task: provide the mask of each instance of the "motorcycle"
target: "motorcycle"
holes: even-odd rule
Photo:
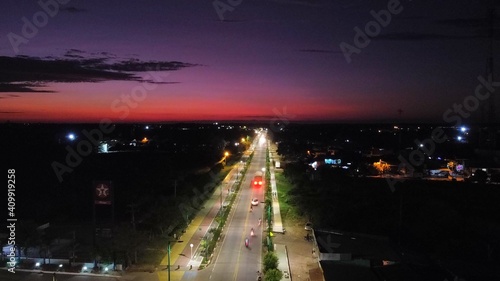
[[[248,249],[249,243],[249,241],[247,237],[245,240],[245,245]]]

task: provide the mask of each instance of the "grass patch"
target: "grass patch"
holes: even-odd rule
[[[283,224],[287,223],[288,224],[294,224],[299,223],[304,221],[304,218],[300,215],[300,211],[293,205],[293,195],[289,194],[293,187],[293,186],[288,180],[284,174],[280,172],[276,172],[275,175],[276,182],[279,200],[280,211],[281,213]]]

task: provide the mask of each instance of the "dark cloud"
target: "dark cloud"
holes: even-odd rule
[[[8,92],[29,93],[35,92],[44,93],[53,93],[54,91],[39,89],[40,85],[38,85],[31,83],[0,83],[0,92]],[[0,73],[2,73],[2,70],[0,70]]]
[[[152,84],[164,85],[165,84],[178,84],[181,82],[161,82],[150,80],[142,80],[142,82],[146,82]]]
[[[462,28],[474,28],[478,27],[485,28],[489,28],[491,24],[500,21],[500,15],[492,10],[491,10],[488,15],[485,15],[485,17],[469,18],[459,18],[438,20],[434,22],[441,25],[445,25],[452,26]]]
[[[441,25],[449,25],[462,28],[465,27],[485,27],[489,25],[489,23],[488,19],[484,18],[468,18],[470,19],[462,18],[457,18],[455,19],[438,20],[434,23]]]
[[[240,118],[245,119],[263,120],[274,120],[274,119],[278,120],[277,116],[275,115],[245,115]]]
[[[248,22],[248,20],[238,20],[228,19],[225,19],[221,20],[213,20],[215,21],[222,22],[233,23],[237,23]]]
[[[372,39],[377,40],[392,40],[413,41],[428,40],[449,39],[464,39],[479,38],[482,36],[454,36],[432,33],[425,33],[405,32],[401,32],[399,33],[390,33],[382,34],[372,38]]]
[[[299,52],[316,53],[328,53],[341,54],[344,52],[338,51],[327,50],[319,49],[300,49]]]
[[[61,11],[69,12],[70,13],[79,13],[84,12],[87,10],[80,8],[78,8],[74,6],[67,6],[69,7],[65,7],[61,8]]]
[[[10,57],[6,57],[0,56],[0,92],[54,92],[50,90],[40,89],[47,83],[52,82],[95,82],[119,80],[124,81],[135,81],[159,84],[169,84],[178,82],[161,82],[143,79],[138,74],[142,72],[155,71],[172,71],[179,70],[186,67],[198,66],[193,64],[175,61],[141,61],[137,59],[120,60],[108,53],[99,53],[100,57],[92,57],[84,58],[88,55],[81,50],[71,49],[61,58],[50,57],[42,58],[24,56]]]
[[[0,99],[13,98],[21,97],[18,95],[13,94],[9,94],[7,95],[0,95]]]
[[[274,2],[282,4],[286,4],[297,5],[313,7],[320,7],[324,6],[328,3],[327,1],[317,0],[271,0]]]

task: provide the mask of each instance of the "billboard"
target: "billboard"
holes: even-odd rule
[[[94,204],[97,205],[111,205],[112,203],[112,186],[110,181],[98,181],[94,182]]]

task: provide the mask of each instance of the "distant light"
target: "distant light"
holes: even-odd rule
[[[146,125],[145,128],[147,131],[149,128],[149,126]]]
[[[83,271],[86,271],[88,269],[87,266],[84,266],[83,269]]]
[[[348,144],[349,140],[350,139],[346,139],[345,143],[346,141]]]
[[[108,267],[105,267],[105,271],[107,272],[108,271]]]
[[[457,137],[458,141],[461,141],[463,139],[461,138],[463,137],[459,136]]]
[[[423,147],[424,145],[423,144],[419,144],[419,147]]]
[[[61,264],[59,264],[59,268],[60,268],[64,265]]]
[[[468,129],[465,127],[461,127],[460,130],[462,132],[464,132]]]
[[[74,134],[72,133],[71,133],[67,135],[67,138],[72,141],[76,138]]]
[[[41,266],[40,265],[40,263],[38,262],[34,265],[37,267]]]

